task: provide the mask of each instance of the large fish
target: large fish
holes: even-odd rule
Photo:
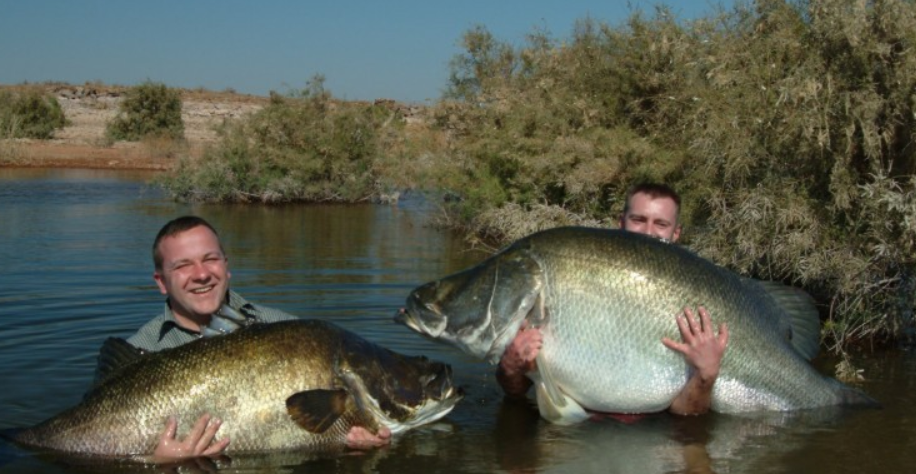
[[[528,376],[534,380],[540,413],[548,420],[564,424],[586,419],[589,411],[627,413],[655,412],[668,408],[690,375],[683,356],[662,345],[662,336],[680,340],[674,317],[686,306],[705,305],[715,322],[728,323],[730,339],[713,392],[712,409],[719,412],[783,411],[834,405],[875,403],[867,395],[816,372],[807,360],[817,351],[817,329],[809,336],[792,331],[794,318],[785,308],[816,315],[808,295],[783,285],[783,292],[725,270],[681,247],[638,234],[617,230],[569,227],[543,231],[521,239],[477,266],[416,288],[408,297],[406,310],[396,320],[427,336],[456,345],[467,353],[496,363],[524,320],[542,329],[544,345],[537,358],[538,371]]]
[[[329,451],[343,449],[348,429],[357,424],[374,432],[383,425],[396,434],[447,415],[462,396],[452,384],[450,366],[420,357],[404,356],[377,345],[330,323],[314,320],[294,320],[241,328],[227,335],[201,339],[174,349],[148,354],[108,375],[84,397],[81,403],[36,426],[21,431],[12,438],[22,445],[74,453],[130,457],[152,454],[169,415],[189,424],[206,411],[223,421],[217,436],[229,436],[231,440],[226,453],[284,450]]]

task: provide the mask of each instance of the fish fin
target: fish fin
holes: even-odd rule
[[[543,388],[545,394],[549,399],[552,404],[561,408],[565,405],[566,397],[563,395],[554,381],[549,369],[549,364],[544,363],[542,353],[539,352],[536,358],[536,362],[537,370],[529,375],[539,386]]]
[[[843,405],[854,406],[859,406],[867,408],[882,409],[882,404],[858,388],[846,385],[834,379],[830,379],[837,389]]]
[[[109,337],[104,342],[100,350],[93,384],[93,388],[99,385],[111,375],[126,366],[133,364],[144,356],[146,352],[132,345],[122,338]]]
[[[338,420],[345,410],[349,393],[341,389],[333,390],[318,389],[295,393],[286,400],[287,411],[295,423],[310,432],[318,434],[323,433]]]
[[[561,403],[557,404],[552,396],[548,394],[549,391],[544,381],[540,381],[535,384],[537,402],[540,415],[549,422],[560,425],[572,425],[583,421],[589,418],[589,414],[576,402],[560,394]]]
[[[538,407],[540,413],[543,418],[552,423],[562,425],[571,425],[583,421],[589,417],[588,413],[575,401],[564,395],[553,379],[549,369],[549,365],[545,363],[540,354],[536,357],[538,369],[528,375],[534,382]]]
[[[812,297],[803,290],[779,282],[745,279],[746,284],[752,282],[760,286],[770,297],[774,299],[779,307],[783,309],[786,317],[780,323],[787,333],[788,340],[794,349],[807,360],[811,360],[819,351],[821,325],[819,315]]]

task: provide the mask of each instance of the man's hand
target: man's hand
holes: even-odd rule
[[[156,463],[165,463],[202,456],[216,456],[222,453],[231,441],[227,437],[214,442],[216,434],[221,425],[221,420],[212,417],[208,414],[204,414],[196,422],[184,440],[179,440],[175,438],[177,431],[177,421],[176,417],[170,417],[160,437],[158,446],[153,454],[152,460]]]
[[[683,354],[688,364],[695,369],[696,373],[705,379],[713,379],[717,377],[728,339],[728,332],[727,325],[723,323],[719,327],[718,335],[714,332],[710,317],[706,309],[702,306],[697,308],[701,319],[696,319],[691,309],[687,307],[676,319],[683,343],[678,342],[664,337],[662,342],[667,347]]]
[[[718,375],[728,340],[728,328],[724,323],[719,326],[718,335],[714,332],[709,314],[704,307],[698,307],[700,318],[698,322],[690,308],[684,308],[683,313],[677,316],[677,323],[683,342],[678,342],[664,337],[662,341],[665,346],[682,354],[687,362],[693,369],[693,374],[681,392],[671,405],[670,410],[678,414],[700,414],[708,412],[711,404],[713,386]]]
[[[388,428],[383,426],[379,429],[377,434],[373,434],[368,430],[360,426],[353,426],[347,434],[346,441],[347,448],[353,449],[364,450],[381,447],[389,444],[391,439],[391,432]]]
[[[527,328],[527,321],[522,323],[518,333],[507,347],[499,363],[496,376],[499,383],[508,396],[524,397],[531,385],[525,374],[536,369],[536,358],[543,344],[543,336],[538,328]]]

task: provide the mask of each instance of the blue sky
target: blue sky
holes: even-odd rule
[[[265,95],[271,90],[301,89],[314,74],[325,75],[325,87],[338,98],[354,100],[392,99],[410,102],[435,101],[447,83],[449,59],[462,51],[458,45],[462,34],[477,24],[485,26],[500,40],[519,43],[536,28],[548,31],[554,38],[567,38],[576,19],[588,17],[614,25],[622,23],[636,8],[650,13],[655,2],[636,0],[486,0],[390,0],[276,1],[198,0],[119,1],[113,0],[0,0],[0,83],[62,81],[77,84],[98,80],[108,84],[132,85],[148,79],[176,87],[222,90],[230,88],[243,93]],[[713,12],[713,5],[734,3],[729,0],[662,0],[681,18],[697,18]]]

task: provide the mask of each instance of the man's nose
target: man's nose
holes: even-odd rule
[[[208,279],[211,275],[211,273],[207,266],[202,263],[195,263],[193,266],[192,278],[197,279]]]

